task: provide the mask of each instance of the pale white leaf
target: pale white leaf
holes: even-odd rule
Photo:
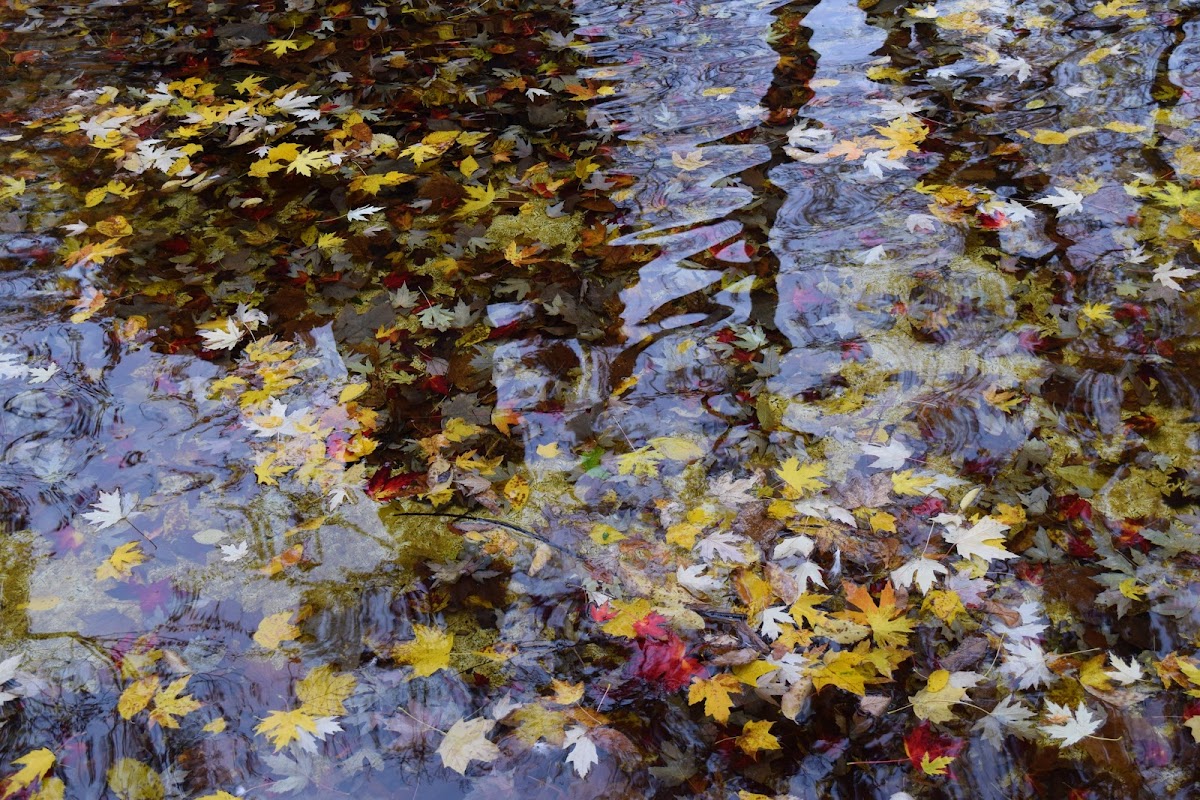
[[[112,526],[124,519],[132,512],[135,500],[128,498],[123,498],[120,489],[109,492],[101,491],[98,501],[92,505],[93,511],[82,514],[83,518],[101,530]]]
[[[1109,657],[1114,669],[1104,673],[1109,677],[1125,685],[1131,685],[1143,679],[1144,673],[1140,664],[1132,657],[1126,662],[1116,655],[1110,653]]]
[[[794,625],[793,619],[785,606],[776,606],[764,609],[761,615],[759,629],[763,636],[770,640],[777,638],[784,632],[780,624]]]
[[[962,519],[956,515],[938,514],[933,521],[946,525],[946,532],[942,535],[946,542],[955,546],[959,555],[967,559],[977,556],[986,560],[1015,558],[1016,555],[1005,549],[1003,532],[1010,527],[991,517],[984,517],[968,529],[963,529],[957,521]]]
[[[200,330],[199,332],[204,348],[209,350],[232,349],[240,342],[244,334],[243,330],[237,326],[235,321],[231,318],[226,320],[225,328],[212,330]]]
[[[1055,194],[1036,200],[1037,203],[1055,207],[1057,211],[1057,217],[1062,218],[1082,211],[1083,195],[1075,191],[1059,187],[1052,187]]]
[[[915,584],[922,594],[926,594],[933,586],[937,580],[939,575],[947,573],[947,568],[935,560],[923,556],[912,559],[890,573],[894,584],[899,587],[908,587]]]
[[[598,763],[598,756],[597,749],[594,743],[587,735],[587,729],[578,725],[566,730],[564,740],[564,747],[569,747],[570,751],[567,756],[566,762],[572,765],[578,777],[586,777],[592,766]]]
[[[1169,263],[1158,266],[1153,274],[1153,279],[1165,287],[1178,292],[1184,291],[1184,288],[1174,279],[1179,278],[1186,279],[1198,274],[1197,270],[1185,268],[1177,268],[1171,269],[1172,265]]]
[[[1074,709],[1047,700],[1043,725],[1039,725],[1039,730],[1050,738],[1059,740],[1057,744],[1064,747],[1074,744],[1095,733],[1103,722],[1103,717],[1095,716],[1083,702]]]

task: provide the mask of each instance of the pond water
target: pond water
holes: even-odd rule
[[[1200,266],[1200,4],[1186,1],[641,0],[4,1],[0,15],[0,627],[0,784],[5,798],[540,798],[1193,798],[1200,760]]]

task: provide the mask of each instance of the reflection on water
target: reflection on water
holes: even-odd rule
[[[0,145],[11,168],[0,189],[0,770],[8,797],[205,798],[293,796],[536,797],[1188,797],[1200,732],[1197,585],[1197,336],[1198,23],[1190,3],[1108,3],[596,0],[369,4],[365,2],[164,3],[6,4]]]

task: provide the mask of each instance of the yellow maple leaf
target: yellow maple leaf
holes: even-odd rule
[[[691,461],[701,458],[705,452],[701,447],[691,440],[683,437],[653,437],[647,443],[667,459],[675,461]]]
[[[470,720],[459,719],[447,732],[437,751],[444,765],[460,774],[464,774],[470,762],[474,760],[489,762],[500,756],[500,749],[485,736],[496,725],[495,721],[482,717]]]
[[[896,524],[896,517],[888,512],[882,511],[877,511],[869,517],[868,521],[871,527],[874,532],[883,532],[894,533],[897,531]]]
[[[251,75],[232,85],[237,92],[248,95],[256,93],[260,86],[265,81],[266,76]]]
[[[269,52],[277,57],[281,57],[291,50],[299,51],[301,47],[299,42],[289,39],[272,39],[263,47]]]
[[[316,718],[311,716],[302,710],[272,711],[263,719],[255,729],[256,733],[270,739],[277,752],[291,742],[299,739],[302,731],[312,734],[316,733]]]
[[[905,609],[897,609],[895,605],[895,594],[891,582],[886,583],[877,606],[865,587],[857,586],[847,581],[844,584],[847,602],[861,610],[839,612],[833,616],[870,626],[875,644],[886,646],[904,646],[913,628],[913,621],[903,616]]]
[[[966,696],[965,689],[950,684],[950,673],[945,669],[935,671],[930,675],[926,687],[918,692],[910,698],[914,712],[919,719],[940,723],[952,721],[956,716],[952,709],[953,705],[963,700]]]
[[[133,682],[122,692],[117,708],[122,718],[128,720],[141,711],[145,709],[158,689],[160,682],[158,676],[149,676]]]
[[[148,765],[133,758],[122,758],[115,761],[106,774],[109,791],[120,800],[162,800],[165,795],[165,789],[158,773]]]
[[[799,626],[806,622],[811,626],[815,626],[828,618],[826,612],[814,607],[830,599],[833,595],[803,593],[795,600],[790,609],[790,614]]]
[[[923,496],[928,493],[924,489],[935,482],[933,478],[915,475],[912,469],[896,473],[890,476],[895,494],[903,495]]]
[[[414,640],[393,646],[392,651],[393,660],[413,666],[415,677],[424,677],[432,675],[441,669],[448,669],[455,635],[433,627],[416,624],[414,628]]]
[[[756,660],[746,664],[738,665],[733,667],[733,674],[744,684],[750,686],[757,686],[758,680],[763,676],[779,670],[779,665],[772,664],[764,660]]]
[[[218,734],[225,731],[228,723],[224,717],[219,717],[203,726],[202,730],[207,733]]]
[[[931,776],[947,774],[947,768],[953,762],[954,758],[949,756],[941,756],[931,760],[928,752],[922,754],[921,768],[924,773]]]
[[[259,159],[252,163],[248,171],[248,176],[263,178],[267,177],[274,172],[282,169],[282,165],[271,161],[267,159]]]
[[[638,476],[656,477],[658,473],[658,466],[664,457],[650,446],[645,446],[617,456],[618,474],[623,475],[633,474]]]
[[[363,192],[375,196],[384,186],[395,186],[413,180],[416,176],[394,171],[381,174],[358,175],[350,181],[350,190]]]
[[[892,148],[887,156],[891,160],[901,159],[906,153],[919,151],[918,145],[928,136],[928,128],[917,118],[911,115],[907,115],[893,120],[886,126],[874,126],[876,131],[890,141]]]
[[[154,705],[149,717],[151,721],[160,725],[165,728],[179,728],[178,722],[175,718],[184,716],[200,708],[201,704],[189,695],[180,696],[190,679],[191,675],[186,675],[170,684],[156,693],[153,699]]]
[[[774,472],[798,495],[820,490],[828,485],[817,479],[824,475],[825,467],[823,463],[813,462],[801,464],[796,457],[790,457]]]
[[[330,232],[328,233],[320,234],[316,241],[316,245],[320,251],[327,253],[340,251],[346,242],[345,238],[337,235],[336,233]]]
[[[278,485],[277,478],[291,471],[296,467],[289,465],[277,465],[275,462],[279,455],[276,451],[263,456],[256,464],[254,470],[258,484],[274,486]]]
[[[469,186],[463,187],[471,199],[464,203],[455,215],[459,216],[480,212],[491,204],[497,197],[497,193],[490,182],[486,187],[477,187]]]
[[[46,748],[41,748],[29,752],[12,762],[16,765],[20,765],[21,769],[8,778],[7,785],[4,795],[0,796],[5,798],[27,787],[47,773],[56,761],[54,754]]]
[[[1004,389],[994,384],[986,389],[982,394],[983,399],[992,406],[1006,413],[1012,413],[1026,399],[1015,391]]]
[[[1106,692],[1112,691],[1114,687],[1107,672],[1107,661],[1108,657],[1106,653],[1102,653],[1082,663],[1079,669],[1079,680],[1081,684],[1091,687],[1099,691]]]
[[[44,777],[38,790],[29,796],[29,800],[64,800],[65,794],[65,785],[63,781],[56,777]]]
[[[10,199],[19,196],[24,193],[27,187],[24,179],[18,179],[5,176],[0,176],[0,180],[3,184],[3,188],[0,188],[0,199]]]
[[[695,704],[703,701],[705,713],[721,723],[727,722],[733,705],[730,695],[742,692],[742,684],[735,675],[727,673],[721,673],[710,679],[695,678],[689,688],[688,704]]]
[[[344,702],[353,692],[357,684],[356,678],[349,674],[338,674],[328,665],[323,665],[310,671],[306,677],[297,684],[296,693],[302,704],[300,710],[315,717],[339,716],[346,713]]]
[[[1103,322],[1112,321],[1113,317],[1110,304],[1102,303],[1088,303],[1080,308],[1081,315],[1089,321],[1094,322]]]
[[[299,628],[291,622],[295,612],[285,611],[268,615],[261,621],[253,639],[258,645],[268,650],[273,650],[279,647],[282,642],[296,639],[300,633]]]
[[[696,149],[686,153],[682,152],[672,152],[671,156],[673,165],[683,171],[690,172],[713,163],[703,159],[703,153],[702,149]]]
[[[553,702],[560,705],[571,705],[577,702],[584,696],[585,685],[582,681],[574,684],[558,679],[552,679],[551,686],[554,692]]]
[[[562,746],[565,736],[565,727],[569,719],[564,710],[548,708],[541,703],[531,703],[523,706],[514,713],[512,719],[518,724],[514,732],[519,740],[527,745],[532,746],[542,739],[556,746]]]
[[[810,673],[814,688],[818,691],[826,685],[832,685],[860,696],[866,696],[865,681],[868,676],[858,669],[864,660],[862,654],[852,651],[828,651],[824,656],[821,664],[811,669]]]
[[[769,732],[774,722],[768,721],[748,721],[743,727],[742,734],[735,739],[738,747],[748,754],[753,755],[762,750],[776,750],[781,749],[781,745],[776,737]]]
[[[64,264],[69,267],[81,263],[93,263],[101,266],[109,258],[126,253],[127,249],[119,245],[119,239],[111,238],[99,243],[90,243],[69,254],[64,260]]]
[[[1132,19],[1141,19],[1147,15],[1147,10],[1130,8],[1136,4],[1138,0],[1111,0],[1110,2],[1098,4],[1092,7],[1092,12],[1097,18],[1102,19],[1118,16],[1127,16]]]
[[[146,561],[146,556],[140,551],[140,542],[130,542],[117,547],[112,553],[95,571],[96,580],[114,579],[121,580],[129,578],[132,574],[132,569]]]
[[[615,616],[602,625],[602,630],[610,635],[633,639],[637,635],[633,626],[654,610],[654,606],[647,600],[639,598],[632,601],[614,600],[610,601],[610,608],[616,612]]]
[[[328,157],[333,152],[326,150],[313,150],[305,148],[288,164],[286,172],[297,173],[306,177],[311,176],[313,170],[328,166]]]

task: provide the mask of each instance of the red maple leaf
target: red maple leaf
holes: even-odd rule
[[[697,660],[688,657],[686,645],[678,635],[672,632],[667,632],[663,640],[636,640],[635,645],[636,651],[630,663],[634,675],[646,681],[658,684],[665,692],[675,692],[690,684],[694,676],[703,671]]]
[[[913,765],[918,770],[922,769],[922,762],[926,755],[930,761],[943,757],[956,758],[965,745],[965,741],[940,736],[934,732],[929,722],[924,722],[909,733],[904,740],[906,753]],[[947,773],[953,779],[951,771]]]

